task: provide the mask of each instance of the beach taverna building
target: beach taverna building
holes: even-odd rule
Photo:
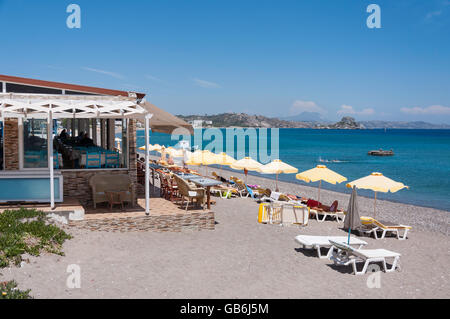
[[[38,80],[0,75],[0,203],[21,202],[45,202],[54,207],[56,202],[63,202],[65,197],[77,198],[82,204],[88,204],[92,197],[88,181],[91,176],[98,173],[119,174],[128,174],[135,186],[137,177],[136,170],[136,125],[138,120],[145,125],[146,146],[149,144],[149,132],[151,128],[156,131],[169,133],[173,128],[182,127],[193,130],[187,123],[145,101],[145,94]],[[149,178],[148,157],[150,153],[146,150],[146,172],[145,185],[146,213],[149,214]]]

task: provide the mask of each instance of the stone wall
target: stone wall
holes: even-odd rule
[[[148,216],[134,217],[122,217],[94,219],[87,219],[80,221],[71,221],[69,225],[76,228],[86,229],[93,231],[124,232],[140,232],[146,231],[169,232],[178,232],[188,230],[194,231],[207,230],[215,230],[215,225],[214,212],[200,212],[198,213],[183,213],[171,215]]]
[[[120,170],[106,169],[104,170],[81,170],[61,171],[63,177],[63,181],[64,197],[72,197],[78,199],[82,205],[93,205],[92,197],[92,193],[91,189],[89,185],[89,180],[93,175],[98,174],[129,174],[129,170]],[[135,186],[137,181],[134,179],[132,174],[130,175]]]
[[[19,151],[18,128],[18,119],[10,118],[6,118],[4,124],[4,142],[5,164],[5,170],[19,170]]]

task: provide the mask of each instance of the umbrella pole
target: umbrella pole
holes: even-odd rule
[[[276,175],[276,192],[279,192],[278,183],[278,172]]]
[[[320,196],[321,184],[321,180],[319,181],[318,196],[318,202],[320,202]]]
[[[377,192],[375,191],[374,206],[374,218],[376,218],[376,206]]]

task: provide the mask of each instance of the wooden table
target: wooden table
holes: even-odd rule
[[[123,191],[105,191],[105,195],[106,195],[109,201],[110,206],[110,210],[112,211],[113,205],[121,205],[123,211],[124,209],[123,196],[125,192]]]
[[[206,188],[207,198],[207,208],[211,210],[210,195],[210,190],[212,186],[217,186],[222,184],[222,182],[208,178],[207,178],[200,176],[197,176],[193,177],[184,177],[184,178],[201,187],[202,187]]]

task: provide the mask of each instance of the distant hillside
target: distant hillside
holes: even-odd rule
[[[362,124],[365,128],[370,129],[388,128],[395,129],[450,129],[450,125],[440,124],[435,124],[429,123],[422,121],[409,122],[403,121],[361,121],[360,124]]]
[[[277,118],[271,118],[259,115],[251,115],[243,113],[221,113],[223,114],[211,115],[176,115],[187,122],[198,120],[211,121],[213,127],[251,127],[274,128],[311,128],[315,126],[311,123],[301,122],[297,122],[281,120]]]
[[[298,118],[306,118],[302,121],[294,120],[287,120],[288,118],[292,119],[294,117],[272,118],[259,115],[251,115],[243,113],[223,113],[214,115],[176,115],[180,118],[188,122],[197,121],[204,121],[203,126],[222,127],[249,127],[272,128],[304,128],[327,129],[382,129],[386,128],[393,129],[450,129],[450,125],[439,124],[433,124],[421,121],[412,122],[392,121],[365,121],[357,122],[353,117],[343,117],[339,122],[333,123],[322,121],[310,121],[306,120],[307,116],[311,116],[309,119],[317,118],[315,113],[300,114]],[[207,125],[209,121],[213,124]]]

